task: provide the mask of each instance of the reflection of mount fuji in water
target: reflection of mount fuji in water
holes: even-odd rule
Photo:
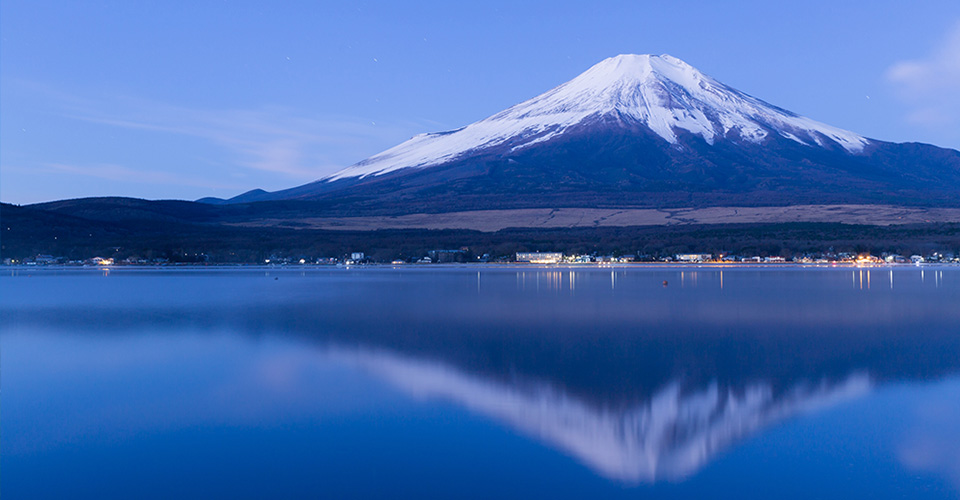
[[[349,360],[419,397],[446,399],[537,438],[571,455],[605,477],[631,483],[681,479],[693,474],[723,450],[779,421],[861,395],[870,390],[872,384],[866,374],[854,374],[838,382],[801,383],[777,395],[770,384],[759,382],[736,388],[721,388],[715,383],[694,391],[683,391],[679,382],[672,383],[657,391],[650,400],[619,410],[601,408],[576,398],[549,384],[505,384],[481,378],[435,362],[419,361],[387,352],[337,351],[336,358]]]
[[[0,311],[2,325],[27,325],[44,330],[98,332],[102,335],[140,335],[154,328],[203,335],[222,331],[255,339],[270,337],[298,341],[373,373],[414,395],[450,401],[566,452],[604,476],[628,482],[670,480],[692,475],[723,451],[777,423],[893,382],[937,379],[960,372],[960,279],[956,271],[920,270],[752,270],[669,269],[644,271],[470,268],[437,272],[420,270],[317,273],[279,272],[242,274],[235,280],[226,271],[165,281],[161,272],[144,288],[142,280],[105,279],[103,290],[85,290],[70,305],[8,299]]]

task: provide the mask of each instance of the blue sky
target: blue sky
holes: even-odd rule
[[[791,111],[880,140],[925,142],[960,149],[960,1],[669,2],[412,2],[62,1],[4,0],[0,5],[0,201],[26,203],[89,196],[130,196],[154,199],[231,196],[253,188],[282,189],[314,180],[421,133],[460,127],[536,95],[570,79],[606,57],[622,53],[671,53],[727,84]]]

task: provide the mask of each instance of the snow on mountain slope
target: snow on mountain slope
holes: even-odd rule
[[[702,137],[708,143],[729,137],[758,144],[772,133],[806,145],[826,147],[832,141],[852,154],[860,151],[870,142],[862,136],[809,119],[771,105],[718,82],[677,58],[667,55],[620,55],[602,61],[572,80],[534,98],[480,121],[453,131],[418,135],[407,141],[323,179],[328,181],[382,174],[404,168],[434,166],[489,148],[507,145],[516,150],[550,139],[592,118],[609,117],[645,126],[670,143],[677,143],[677,130],[683,130]]]

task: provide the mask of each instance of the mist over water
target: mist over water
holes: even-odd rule
[[[2,494],[33,498],[299,497],[417,496],[422,497],[701,497],[718,493],[757,498],[864,497],[957,498],[960,485],[960,351],[960,269],[945,267],[843,268],[634,267],[403,267],[398,268],[7,270],[1,278],[0,318],[3,380]]]

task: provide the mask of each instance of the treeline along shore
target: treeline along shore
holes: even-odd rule
[[[415,261],[440,250],[456,250],[456,261],[512,259],[517,252],[556,252],[592,255],[634,255],[639,260],[655,260],[683,253],[698,253],[787,258],[828,253],[923,255],[938,253],[950,256],[960,255],[960,223],[916,223],[886,226],[816,222],[713,224],[651,226],[549,228],[508,228],[491,232],[457,229],[388,229],[353,231],[241,226],[217,221],[187,221],[171,217],[119,218],[115,220],[96,219],[3,203],[0,207],[0,258],[17,261],[43,255],[74,261],[95,257],[152,262],[261,263],[268,259],[307,260],[344,258],[361,251],[369,262]]]

